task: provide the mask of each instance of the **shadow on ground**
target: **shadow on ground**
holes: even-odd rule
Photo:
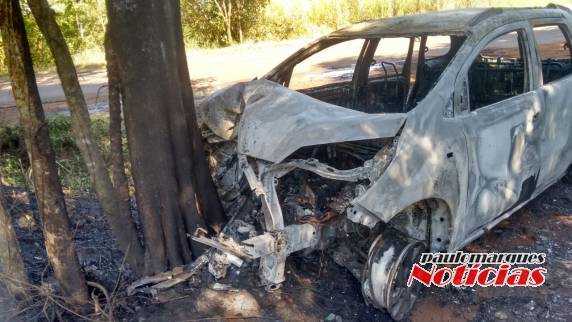
[[[430,288],[424,290],[408,321],[450,321],[454,322],[507,320],[512,321],[572,321],[572,287],[572,185],[558,183],[511,217],[501,223],[464,249],[473,252],[543,252],[547,254],[546,267],[548,271],[546,284],[537,288]],[[121,307],[117,317],[127,321],[188,321],[241,319],[246,320],[329,321],[390,321],[389,316],[384,312],[376,310],[364,303],[358,282],[343,268],[337,265],[325,254],[316,252],[308,256],[300,254],[289,257],[287,264],[287,280],[281,288],[270,293],[257,285],[256,268],[243,269],[240,288],[222,291],[199,287],[200,281],[196,279],[185,285],[159,294],[157,301],[142,297],[127,297],[121,292],[115,294]],[[112,239],[98,203],[93,198],[69,198],[68,202],[81,264],[88,278],[98,282],[111,290],[118,284],[122,288],[134,278],[128,271],[121,270],[122,256]],[[52,279],[46,260],[34,197],[23,189],[4,189],[11,213],[23,249],[31,280],[37,283]],[[207,272],[200,276],[207,285],[214,285]]]

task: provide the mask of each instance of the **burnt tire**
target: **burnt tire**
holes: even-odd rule
[[[377,237],[370,249],[367,262],[362,277],[362,291],[367,301],[379,309],[385,309],[391,316],[395,320],[401,320],[408,316],[413,307],[420,292],[419,282],[410,287],[407,286],[407,281],[414,262],[418,262],[420,256],[427,248],[424,243],[417,241],[412,241],[406,238],[401,234],[391,229],[389,229]]]

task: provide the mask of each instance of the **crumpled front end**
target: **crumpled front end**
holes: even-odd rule
[[[284,269],[286,257],[291,253],[305,249],[321,249],[334,245],[336,251],[334,258],[359,277],[362,271],[350,262],[353,251],[337,241],[357,232],[353,245],[358,248],[362,244],[367,254],[367,243],[361,230],[370,230],[381,220],[353,200],[366,192],[383,173],[392,160],[400,131],[405,121],[405,114],[368,114],[325,103],[268,81],[253,81],[235,85],[212,95],[198,107],[199,121],[205,137],[209,143],[211,166],[222,199],[233,219],[246,223],[260,229],[251,229],[248,236],[219,237],[215,240],[199,236],[194,239],[241,259],[250,260],[260,259],[260,274],[263,284],[270,286],[284,282]],[[239,211],[245,204],[251,205],[247,213]],[[230,261],[226,258],[226,267],[230,266]]]

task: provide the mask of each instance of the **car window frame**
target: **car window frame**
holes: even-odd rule
[[[457,73],[455,84],[455,93],[460,89],[462,92],[459,96],[454,98],[454,116],[459,116],[468,115],[497,108],[499,103],[535,91],[538,78],[537,72],[533,65],[537,66],[537,62],[536,52],[531,43],[532,30],[528,21],[520,21],[497,28],[480,37],[477,43],[472,49],[471,53],[466,57],[464,63]],[[477,56],[486,46],[499,37],[515,31],[518,32],[523,41],[524,49],[525,69],[527,70],[525,82],[525,89],[521,94],[484,106],[473,111],[470,110],[470,90],[468,82],[468,72]],[[467,38],[466,43],[471,42]],[[462,107],[466,104],[466,108]]]
[[[409,79],[412,73],[410,66],[414,51],[414,45],[416,36],[402,36],[398,37],[380,36],[381,37],[368,38],[367,48],[360,61],[360,67],[359,72],[356,72],[357,79],[354,85],[354,92],[358,95],[363,95],[363,90],[367,90],[370,80],[369,74],[370,74],[371,63],[372,63],[376,52],[382,39],[386,39],[405,38],[409,39],[408,49],[406,55],[406,59],[404,65],[404,70],[402,70],[402,75],[406,74],[408,79]],[[407,87],[408,93],[410,84],[408,80]]]
[[[531,38],[534,46],[534,50],[536,55],[536,59],[538,78],[538,88],[548,84],[558,82],[567,78],[572,77],[572,73],[565,76],[549,83],[544,83],[543,75],[542,70],[542,60],[540,52],[538,43],[534,32],[534,28],[541,27],[546,27],[555,26],[559,27],[567,42],[569,46],[570,56],[572,61],[572,36],[570,26],[567,20],[560,18],[552,18],[554,19],[531,20],[529,25],[530,29]]]
[[[330,38],[322,39],[299,53],[297,57],[289,61],[283,69],[284,72],[280,82],[284,87],[290,88],[290,84],[294,69],[297,65],[327,49],[342,43],[355,40],[363,40],[363,43],[358,54],[355,67],[353,72],[351,81],[350,82],[351,86],[355,88],[358,78],[360,77],[359,72],[361,69],[361,64],[371,39],[360,37],[354,38],[346,38],[332,39]],[[332,41],[332,43],[327,45],[322,48],[315,50],[316,47],[320,47],[321,44],[328,41]],[[325,85],[331,85],[336,83],[334,83]],[[307,55],[308,52],[312,52]],[[307,89],[313,88],[311,87]]]
[[[470,61],[469,67],[465,73],[465,77],[467,80],[466,92],[467,108],[470,113],[482,110],[489,110],[498,107],[498,104],[522,95],[528,93],[533,90],[531,86],[532,80],[531,72],[532,68],[531,63],[530,46],[528,38],[526,34],[527,33],[526,28],[519,28],[517,29],[503,32],[494,37],[483,46],[473,52],[476,53]],[[476,108],[473,111],[471,104],[471,85],[469,81],[469,76],[468,74],[470,69],[473,65],[477,56],[489,45],[499,38],[512,33],[516,31],[517,43],[519,47],[520,54],[524,64],[525,74],[523,88],[523,92],[519,94],[497,101],[487,105]]]
[[[365,84],[366,86],[369,82],[370,77],[369,76],[371,64],[373,62],[375,54],[377,50],[382,39],[396,39],[401,38],[408,39],[409,41],[405,59],[404,66],[408,65],[408,60],[411,60],[413,55],[414,50],[415,36],[403,36],[401,37],[379,37],[371,39],[371,48],[369,52],[364,57],[364,65],[367,65],[367,71],[364,68],[364,72],[368,72],[365,76]],[[409,76],[411,74],[411,70],[405,70]],[[402,75],[405,75],[404,71],[402,71]]]

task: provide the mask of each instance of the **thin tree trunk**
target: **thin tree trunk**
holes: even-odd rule
[[[230,46],[233,42],[232,31],[232,1],[220,0],[215,0],[215,4],[223,21],[225,28],[228,43]]]
[[[236,0],[236,11],[235,9],[236,15],[235,13],[236,19],[236,26],[238,35],[238,39],[239,43],[243,43],[244,39],[243,33],[242,22],[241,16],[244,14],[243,9],[243,5],[242,1],[238,0],[237,2]]]
[[[125,162],[123,154],[121,103],[121,92],[118,65],[117,67],[116,57],[111,46],[109,38],[109,31],[106,29],[105,42],[105,51],[107,64],[106,64],[108,79],[108,93],[110,122],[109,126],[110,148],[111,169],[114,189],[119,203],[119,207],[123,217],[127,218],[131,217],[129,188],[128,181],[125,170]]]
[[[105,11],[105,5],[103,0],[96,0],[98,17],[98,21],[101,27],[101,30],[104,31],[106,30],[106,23],[105,14],[104,9]]]
[[[206,227],[204,222],[210,212],[221,208],[215,191],[212,197],[215,201],[212,211],[207,203],[202,206],[204,219],[197,209],[195,196],[200,183],[198,174],[201,169],[196,167],[196,160],[201,159],[206,164],[201,136],[195,121],[192,93],[186,65],[178,0],[132,2],[107,0],[111,41],[116,54],[124,93],[124,112],[129,149],[137,201],[143,224],[146,249],[146,273],[156,273],[190,260],[189,236],[199,226]],[[197,256],[202,249],[191,241],[193,255]],[[207,178],[213,183],[207,166],[201,178]]]
[[[53,150],[50,145],[48,129],[36,82],[22,14],[18,0],[5,0],[0,3],[0,20],[3,43],[7,57],[9,72],[11,77],[13,94],[20,114],[20,122],[23,128],[26,145],[32,169],[34,186],[38,202],[48,260],[54,272],[56,278],[69,302],[75,304],[82,304],[88,301],[86,283],[82,274],[75,248],[64,198],[57,172]]]
[[[226,27],[227,39],[229,45],[232,45],[233,43],[232,30],[230,18],[228,18],[225,22]]]
[[[26,289],[25,285],[28,281],[23,260],[21,254],[19,246],[9,213],[6,209],[4,203],[4,197],[1,182],[1,174],[0,176],[0,271],[7,276],[2,278],[2,281],[14,295],[22,297],[27,295]]]
[[[136,272],[141,272],[143,261],[143,248],[138,239],[135,227],[130,214],[122,212],[110,178],[106,168],[105,162],[92,134],[91,124],[86,102],[78,80],[76,70],[67,45],[55,18],[53,10],[49,6],[47,0],[29,0],[28,4],[41,31],[49,46],[55,61],[59,77],[69,106],[72,124],[72,134],[85,162],[99,200],[106,214],[107,220],[120,247],[125,254],[129,263]]]

